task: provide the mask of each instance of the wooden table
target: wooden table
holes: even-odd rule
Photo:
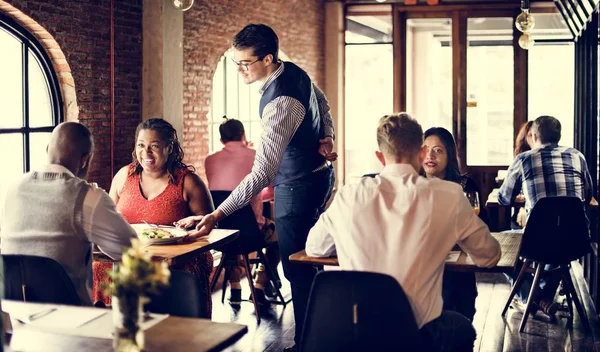
[[[218,323],[205,319],[197,319],[174,317],[170,316],[145,331],[145,351],[163,351],[176,352],[199,351],[221,351],[236,341],[247,332],[247,326],[233,323]],[[13,326],[13,333],[10,343],[11,350],[20,351],[42,351],[47,352],[62,351],[66,352],[93,351],[113,351],[111,336],[104,338],[81,336],[86,329],[112,330],[112,312],[108,310],[107,314],[69,331],[62,331],[58,329],[27,326]],[[34,305],[34,303],[18,303],[25,305]]]
[[[510,229],[511,221],[511,207],[516,206],[524,206],[525,202],[514,201],[511,205],[505,205],[499,204],[497,196],[499,189],[497,188],[492,191],[488,197],[486,205],[490,219],[490,229],[493,231],[500,231]],[[590,211],[598,211],[598,201],[593,197],[586,208]]]
[[[462,252],[457,262],[448,262],[445,264],[447,269],[452,271],[471,272],[499,272],[512,273],[517,262],[519,250],[521,244],[522,234],[512,233],[492,233],[492,236],[498,240],[501,246],[502,254],[500,260],[496,266],[491,268],[484,268],[476,266],[469,258],[466,253]],[[308,256],[304,250],[291,255],[288,259],[292,262],[317,265],[339,266],[338,257],[333,257],[321,258]]]
[[[190,258],[210,250],[220,248],[229,243],[237,238],[239,234],[239,230],[218,229],[213,229],[209,235],[194,241],[174,244],[160,245],[152,245],[145,247],[144,251],[152,255],[153,260],[162,260],[167,261],[171,266],[178,261],[185,261]],[[100,251],[94,251],[93,258],[95,261],[108,262],[116,262]]]

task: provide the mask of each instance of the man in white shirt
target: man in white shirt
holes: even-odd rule
[[[380,151],[376,152],[378,158],[384,166],[383,171],[375,178],[366,177],[356,184],[347,185],[339,190],[332,203],[311,230],[306,243],[306,253],[311,256],[325,257],[337,253],[340,269],[385,273],[396,278],[408,296],[417,322],[425,341],[430,342],[434,350],[447,351],[460,351],[472,349],[475,338],[475,332],[469,320],[456,312],[442,311],[443,302],[441,292],[444,261],[454,245],[458,243],[478,266],[493,267],[501,257],[500,244],[491,236],[488,228],[475,214],[463,193],[460,185],[438,179],[429,180],[417,174],[427,150],[423,146],[423,134],[421,126],[406,113],[382,116],[377,131],[377,139]]]
[[[41,169],[27,173],[12,187],[7,190],[6,199],[2,216],[0,220],[0,234],[2,241],[1,254],[31,255],[51,258],[60,263],[73,283],[83,304],[91,304],[92,272],[92,243],[96,244],[105,254],[116,260],[120,260],[124,248],[130,246],[132,237],[136,237],[135,231],[117,211],[113,202],[105,191],[86,182],[85,178],[93,155],[93,140],[90,132],[82,123],[66,122],[57,126],[54,130],[47,150],[49,164]]]

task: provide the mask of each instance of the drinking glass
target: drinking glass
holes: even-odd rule
[[[470,191],[464,193],[471,205],[476,216],[477,215],[478,216],[480,212],[479,196],[477,191]]]

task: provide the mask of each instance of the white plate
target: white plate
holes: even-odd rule
[[[172,226],[159,226],[159,229],[167,231],[174,235],[176,237],[168,238],[155,238],[151,239],[141,234],[147,230],[152,230],[152,227],[145,224],[131,224],[138,236],[141,242],[145,244],[168,244],[177,242],[179,239],[187,234],[185,230]]]

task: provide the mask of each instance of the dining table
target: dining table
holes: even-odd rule
[[[184,262],[190,258],[211,250],[221,248],[236,239],[239,235],[239,230],[229,229],[213,229],[208,235],[195,240],[178,242],[169,244],[154,244],[143,247],[144,252],[150,254],[153,260],[162,261],[166,261],[169,265],[173,265],[179,262]],[[98,249],[93,250],[93,260],[101,262],[116,262]]]
[[[7,328],[10,338],[9,348],[13,351],[76,352],[83,351],[113,351],[113,310],[101,308],[57,305],[2,300],[2,311],[8,314],[11,326]],[[163,351],[176,352],[199,351],[221,351],[240,339],[248,330],[247,326],[234,323],[220,323],[205,319],[179,317],[148,313],[140,327],[144,332],[145,346],[144,351]],[[38,311],[35,320],[22,321],[23,316]]]
[[[516,198],[510,205],[499,204],[498,198],[499,188],[495,188],[489,195],[485,205],[488,212],[489,220],[489,226],[492,231],[501,231],[510,229],[511,225],[511,213],[512,207],[522,207],[525,205],[525,201],[523,197]],[[585,209],[588,211],[588,218],[596,218],[598,209],[599,209],[598,202],[593,196],[590,202]]]
[[[458,257],[451,260],[447,260],[445,264],[446,269],[451,271],[466,272],[494,272],[513,273],[517,262],[522,238],[522,233],[492,233],[492,235],[500,244],[502,253],[499,262],[493,267],[488,268],[477,266],[465,252],[461,250],[460,253],[457,253]],[[335,266],[339,266],[338,258],[336,256],[326,257],[314,257],[308,256],[304,250],[302,250],[289,256],[289,260],[292,262],[311,265]]]

